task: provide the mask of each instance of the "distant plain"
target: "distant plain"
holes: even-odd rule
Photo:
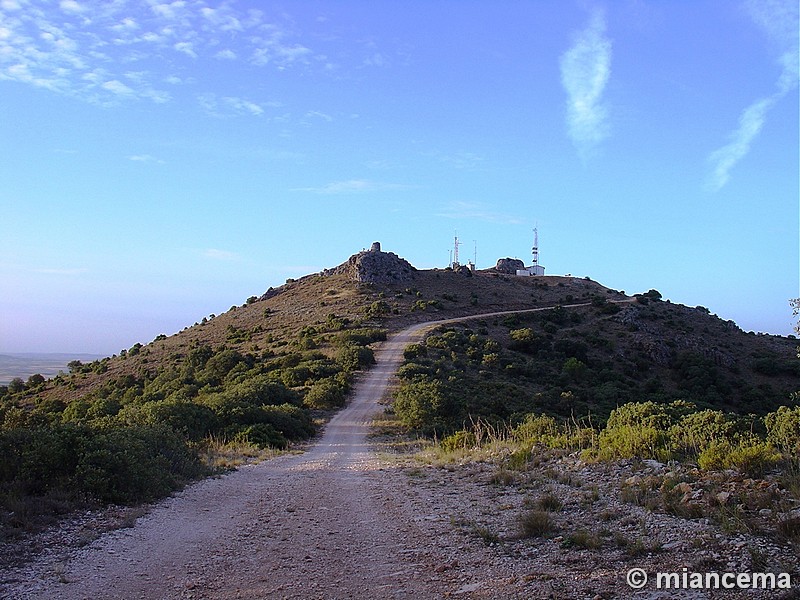
[[[47,378],[55,377],[61,371],[67,373],[69,370],[67,364],[75,359],[85,362],[90,362],[102,357],[100,355],[84,354],[58,353],[8,353],[0,355],[0,385],[8,385],[12,379],[18,377],[24,380],[35,374],[40,374]]]

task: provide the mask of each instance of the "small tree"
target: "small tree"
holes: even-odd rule
[[[44,376],[40,374],[34,374],[29,377],[27,382],[26,387],[30,388],[34,388],[44,384],[46,380]]]

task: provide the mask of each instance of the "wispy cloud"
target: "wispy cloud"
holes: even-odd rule
[[[776,97],[767,97],[759,100],[745,109],[739,120],[739,127],[734,131],[728,144],[711,153],[708,160],[712,165],[712,172],[708,183],[710,188],[715,191],[719,190],[729,181],[731,169],[749,152],[751,144],[760,132],[765,122],[767,113],[776,101]]]
[[[314,110],[306,112],[303,122],[304,124],[308,125],[311,123],[311,119],[321,120],[327,122],[332,122],[334,118],[324,112]]]
[[[412,186],[402,184],[382,182],[360,179],[350,179],[352,180],[337,181],[318,187],[313,187],[295,188],[290,191],[305,192],[330,195],[390,191],[394,191],[406,189],[410,189]]]
[[[201,255],[205,258],[220,261],[234,261],[242,259],[238,253],[230,251],[213,248],[203,249]]]
[[[192,58],[197,58],[198,56],[197,52],[195,52],[192,42],[178,42],[173,45],[173,48],[177,51],[182,53]]]
[[[706,186],[713,191],[718,191],[728,183],[733,167],[748,154],[752,144],[764,126],[769,110],[791,91],[797,88],[800,75],[800,52],[798,31],[800,27],[799,9],[796,0],[751,0],[744,5],[754,23],[764,31],[770,41],[778,50],[778,63],[781,69],[775,92],[771,95],[757,100],[744,109],[739,119],[738,126],[729,137],[730,142],[709,154],[708,161],[712,167]]]
[[[128,159],[135,162],[147,163],[160,164],[165,164],[164,161],[153,156],[148,154],[140,154],[138,155],[134,155],[128,156]]]
[[[237,56],[235,52],[229,49],[223,49],[215,54],[214,57],[221,60],[236,60]]]
[[[569,135],[578,150],[584,155],[588,154],[609,135],[608,109],[602,98],[611,73],[612,44],[605,34],[606,29],[605,18],[602,11],[596,9],[592,14],[588,26],[576,35],[573,44],[560,58],[561,80],[567,95],[567,127]]]
[[[189,60],[212,58],[233,61],[248,57],[251,65],[281,69],[311,64],[316,52],[300,41],[290,18],[281,14],[270,20],[263,11],[243,8],[232,2],[222,2],[217,8],[203,7],[204,2],[150,0],[140,3],[123,0],[102,3],[79,0],[0,0],[0,79],[12,80],[104,105],[143,100],[159,103],[171,101],[173,96],[158,87],[165,75],[154,70],[154,61],[185,66]],[[124,79],[127,70],[140,71],[140,76],[135,82]]]
[[[42,274],[64,276],[74,276],[82,274],[88,272],[89,268],[35,268],[34,272]]]
[[[256,102],[243,98],[231,96],[219,97],[214,94],[209,93],[198,96],[198,101],[205,112],[211,116],[220,117],[230,117],[240,115],[246,115],[259,116],[264,113],[264,106]],[[274,106],[274,103],[270,103],[266,106]]]
[[[462,201],[452,201],[444,206],[436,216],[454,219],[471,219],[484,221],[493,223],[510,224],[508,225],[523,224],[525,220],[516,216],[494,210],[482,203]]]
[[[482,164],[484,159],[479,155],[472,152],[468,152],[464,151],[453,154],[440,154],[436,156],[440,161],[458,170],[471,170],[476,169]]]

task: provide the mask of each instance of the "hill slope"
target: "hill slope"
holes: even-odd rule
[[[666,402],[679,398],[704,406],[764,414],[784,403],[799,386],[793,339],[747,334],[701,309],[661,302],[655,290],[635,299],[590,280],[567,277],[519,277],[487,271],[418,270],[390,252],[361,252],[339,267],[289,282],[216,316],[210,316],[179,333],[136,345],[116,356],[83,365],[73,364],[73,373],[46,381],[32,380],[22,389],[0,389],[0,447],[7,459],[0,486],[5,499],[33,498],[24,509],[3,512],[2,529],[12,531],[28,527],[27,513],[57,512],[77,501],[131,503],[155,498],[208,471],[197,457],[209,444],[223,442],[278,448],[311,437],[316,430],[314,419],[342,406],[358,372],[373,363],[373,345],[410,324],[457,316],[581,304],[527,316],[492,317],[438,332],[425,344],[426,356],[408,357],[414,365],[401,368],[404,382],[414,383],[416,375],[444,388],[451,403],[438,409],[448,417],[433,427],[441,432],[457,430],[473,416],[518,422],[534,411],[576,417],[591,413],[602,422],[617,405],[644,399]]]

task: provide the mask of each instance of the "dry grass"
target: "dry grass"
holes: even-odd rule
[[[213,438],[205,441],[200,453],[201,462],[211,470],[217,472],[233,469],[244,464],[256,463],[276,457],[285,452],[271,448],[260,448],[255,445],[243,442],[226,442]]]

